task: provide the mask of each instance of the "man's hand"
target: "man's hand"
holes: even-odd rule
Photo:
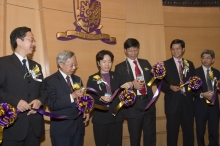
[[[111,98],[111,96],[102,96],[101,95],[100,100],[106,102],[110,102]]]
[[[170,89],[175,92],[180,91],[182,89],[178,86],[172,85],[170,85]]]
[[[126,88],[127,89],[132,87],[133,85],[133,83],[131,82],[127,82],[120,86],[122,88]]]
[[[29,103],[29,106],[34,109],[39,109],[42,104],[40,100],[36,99],[33,100],[33,101]],[[36,111],[31,109],[28,113],[27,115],[34,114],[36,113]]]
[[[84,112],[83,118],[85,119],[83,123],[85,123],[89,121],[89,113],[85,114]]]
[[[78,89],[80,90],[75,90],[71,95],[73,99],[74,99],[78,97],[82,97],[83,95],[83,90],[82,90]]]
[[[210,100],[211,100],[213,96],[213,92],[207,91],[209,92],[203,92],[202,94],[203,98]]]
[[[17,106],[17,109],[22,112],[26,111],[31,109],[31,107],[26,101],[22,100],[20,100]]]
[[[132,82],[133,84],[135,89],[140,90],[145,86],[145,83],[144,82],[139,80],[140,79],[136,79]]]

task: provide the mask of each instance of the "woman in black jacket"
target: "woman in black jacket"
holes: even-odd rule
[[[91,95],[94,99],[96,104],[103,105],[109,107],[109,110],[105,111],[105,110],[94,109],[93,118],[92,120],[93,124],[93,130],[96,146],[122,146],[122,132],[123,116],[121,111],[120,109],[116,116],[113,116],[112,114],[114,110],[120,102],[118,97],[117,96],[111,101],[112,94],[119,88],[120,88],[119,81],[119,76],[114,72],[110,71],[113,63],[114,56],[110,51],[106,50],[101,50],[101,51],[97,53],[96,58],[97,68],[98,66],[99,71],[96,73],[90,76],[87,83],[87,87],[90,87],[94,89],[98,92],[98,95]],[[132,86],[130,83],[126,83],[121,86],[121,88],[129,88]]]

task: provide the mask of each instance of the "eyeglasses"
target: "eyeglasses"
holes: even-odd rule
[[[37,41],[33,38],[24,38],[21,40],[24,40],[25,39],[30,41],[32,43]]]
[[[78,65],[78,63],[76,63],[69,65],[70,64],[66,64],[67,66],[71,68],[79,66]]]
[[[131,49],[126,51],[128,52],[126,53],[134,53],[132,52],[137,53],[138,51],[138,49]]]

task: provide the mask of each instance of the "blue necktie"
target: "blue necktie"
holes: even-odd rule
[[[26,74],[28,71],[26,64],[26,61],[28,60],[24,59],[22,61],[23,63],[23,67]]]

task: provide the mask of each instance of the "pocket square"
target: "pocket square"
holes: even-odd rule
[[[144,68],[145,71],[150,70],[148,68]]]

